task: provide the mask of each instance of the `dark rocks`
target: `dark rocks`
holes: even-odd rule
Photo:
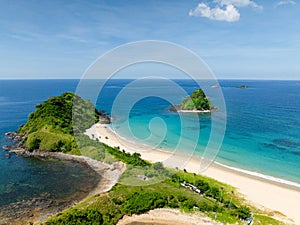
[[[4,136],[9,136],[9,137],[13,135],[15,132],[8,132],[4,134],[6,135]]]
[[[53,196],[49,193],[43,193],[40,195],[34,197],[30,199],[24,199],[18,202],[10,203],[9,205],[5,205],[0,207],[0,224],[28,224],[28,221],[38,219],[39,216],[44,214],[49,215],[61,210],[67,207],[70,203],[65,200],[59,201],[53,201]]]
[[[182,110],[182,109],[181,105],[173,105],[170,107],[170,111],[175,112]]]
[[[23,143],[22,141],[24,138],[24,137],[16,132],[9,132],[5,133],[5,136],[13,140],[14,143],[11,145],[10,146],[6,145],[1,147],[6,151],[15,153],[19,156],[25,156],[25,158],[28,154],[27,153],[27,149]],[[11,155],[10,154],[6,154],[6,158],[10,158]]]
[[[23,136],[19,134],[16,132],[9,132],[5,133],[5,136],[10,138],[16,142],[19,142],[23,140]]]
[[[7,151],[11,150],[12,146],[5,145],[1,147],[6,151]]]
[[[12,147],[9,151],[9,152],[14,153],[19,156],[26,157],[30,157],[30,155],[31,157],[30,152],[23,148],[17,147],[13,148]]]
[[[99,123],[102,124],[110,124],[111,122],[111,120],[109,116],[105,116],[104,118],[104,116],[100,116],[99,119]]]
[[[102,124],[109,124],[111,123],[111,119],[110,114],[109,116],[106,112],[105,114],[105,111],[102,110],[98,112],[99,114],[99,123]]]
[[[236,87],[242,89],[248,88],[248,86],[244,85],[240,85]]]

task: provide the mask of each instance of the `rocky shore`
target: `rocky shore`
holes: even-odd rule
[[[35,151],[29,152],[22,143],[23,137],[16,132],[9,132],[4,135],[10,138],[15,142],[12,146],[3,146],[3,149],[13,154],[16,154],[21,157],[33,157],[45,160],[50,159],[56,159],[66,161],[64,160],[72,161],[86,165],[96,172],[101,176],[100,182],[98,184],[86,197],[108,191],[115,185],[126,168],[126,164],[118,161],[111,164],[98,161],[85,156],[71,155],[60,152]],[[28,200],[23,200],[1,207],[0,208],[0,224],[26,224],[29,222],[37,222],[42,221],[50,216],[74,205],[84,199],[81,197],[75,202],[71,202],[66,199],[61,199],[53,200],[49,193],[45,193],[40,196],[34,197]]]
[[[184,108],[180,105],[172,105],[169,110],[173,112],[184,113],[210,113],[218,111],[217,108],[213,108],[208,110],[197,110],[195,109],[191,110],[187,110],[183,109]]]

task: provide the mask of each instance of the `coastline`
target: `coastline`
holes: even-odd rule
[[[73,155],[67,154],[60,152],[56,152],[36,151],[30,152],[22,148],[12,148],[8,151],[22,157],[33,157],[41,159],[47,159],[52,158],[65,161],[72,161],[83,164],[87,166],[91,169],[95,171],[101,178],[97,185],[84,197],[75,201],[63,208],[54,209],[49,212],[43,213],[43,209],[38,213],[34,211],[30,212],[30,216],[25,216],[16,221],[11,218],[4,219],[10,224],[19,224],[18,221],[22,221],[22,223],[35,222],[41,222],[47,218],[63,210],[71,207],[83,201],[89,197],[93,195],[102,193],[108,191],[116,184],[126,168],[126,166],[123,162],[117,161],[111,164],[92,159],[86,156]]]
[[[54,158],[60,160],[64,160],[73,161],[84,164],[88,166],[98,174],[101,176],[101,180],[94,189],[89,193],[87,197],[96,194],[108,191],[115,185],[126,168],[126,164],[122,162],[118,161],[110,164],[93,159],[86,156],[66,154],[61,152],[56,152],[36,151],[30,152],[26,150],[21,148],[13,149],[9,151],[18,155],[25,157],[33,157],[45,159],[50,158]]]
[[[176,111],[179,113],[210,113],[214,111],[210,110],[186,110],[180,109]]]
[[[284,220],[287,219],[286,217],[293,219],[296,224],[300,224],[300,217],[298,210],[300,207],[300,188],[279,182],[276,178],[273,180],[267,179],[263,176],[255,176],[255,173],[246,173],[249,172],[233,168],[217,163],[213,163],[208,169],[200,174],[210,177],[227,184],[234,186],[246,199],[250,203],[263,210],[267,211],[272,215]],[[165,163],[167,167],[176,167],[168,164],[167,159],[175,155],[169,152],[158,149],[152,148],[149,150],[148,146],[138,143],[131,142],[115,133],[108,125],[95,124],[85,132],[91,137],[93,133],[102,142],[113,147],[118,146],[128,152],[133,153],[137,148],[143,159],[153,162],[161,161]],[[184,167],[189,172],[193,172],[198,173],[199,161],[196,159],[184,159],[182,155],[176,155],[176,160],[184,160],[180,162],[188,161]]]

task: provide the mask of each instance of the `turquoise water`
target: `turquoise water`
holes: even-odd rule
[[[224,140],[216,159],[220,163],[230,166],[295,182],[300,183],[300,86],[299,81],[246,81],[220,80],[225,100],[227,112],[227,124]],[[122,116],[115,118],[114,127],[119,134],[131,140],[139,141],[166,150],[171,150],[180,143],[180,151],[185,154],[190,154],[196,145],[196,153],[202,155],[211,133],[211,117],[207,115],[201,115],[195,118],[194,114],[179,115],[168,110],[170,102],[154,96],[148,96],[134,104],[131,108],[129,117],[130,133],[124,125],[126,121],[122,121]],[[52,186],[61,187],[62,192],[73,194],[86,191],[83,184],[96,182],[91,180],[83,181],[88,170],[79,166],[75,168],[70,164],[62,162],[46,162],[20,158],[13,155],[10,159],[5,159],[5,151],[0,151],[0,203],[14,202],[54,190]],[[35,105],[51,96],[60,94],[66,91],[75,91],[79,80],[29,80],[27,81],[0,81],[0,145],[10,144],[4,136],[5,132],[17,130],[20,125],[26,122],[28,114],[34,110]],[[97,108],[111,112],[115,97],[132,80],[111,80],[106,84],[97,101]],[[194,82],[185,80],[175,80],[189,94],[198,87]],[[179,104],[183,97],[166,88],[160,88],[161,94],[168,96]],[[136,96],[145,93],[145,88],[135,89]],[[241,84],[250,86],[246,89],[235,88]],[[151,92],[153,84],[148,81],[147,85]],[[70,177],[70,181],[64,182],[66,176]],[[74,184],[78,184],[78,189],[74,189]],[[53,196],[60,197],[55,195],[59,191],[54,191]],[[96,81],[89,85],[97,85]],[[7,195],[8,191],[12,195]],[[128,99],[132,97],[127,95]]]
[[[296,81],[243,81],[225,80],[220,82],[225,100],[227,112],[227,125],[224,140],[215,161],[228,166],[254,172],[262,176],[265,175],[300,183],[300,84]],[[198,123],[194,114],[180,114],[169,111],[170,102],[154,96],[150,96],[135,103],[131,108],[129,121],[116,119],[112,127],[117,133],[131,140],[145,143],[157,148],[171,151],[176,147],[187,154],[195,149],[195,153],[201,155],[204,151],[211,133],[211,115],[200,114]],[[124,82],[108,84],[106,88],[111,94],[116,94],[126,86]],[[175,81],[190,94],[197,86],[194,82],[181,80]],[[166,97],[175,94],[167,88],[162,91]],[[249,87],[245,89],[235,88],[241,84],[245,84]],[[142,88],[134,92],[137,96],[146,90]],[[182,97],[176,96],[178,104],[182,101]],[[110,110],[111,106],[107,104],[105,109]],[[117,116],[122,117],[122,112]],[[151,86],[148,81],[147,85]]]

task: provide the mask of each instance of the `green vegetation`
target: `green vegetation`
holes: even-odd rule
[[[119,147],[115,147],[113,148],[105,144],[101,144],[104,145],[108,153],[114,156],[114,158],[123,162],[130,165],[137,166],[149,166],[150,164],[150,163],[142,159],[141,160],[141,156],[139,153],[135,153],[131,154],[124,151],[120,151]]]
[[[74,225],[74,224],[79,225],[98,225],[103,223],[103,219],[101,214],[98,210],[91,208],[87,208],[89,209],[73,209],[66,213],[63,218],[58,218],[55,224]],[[48,224],[54,224],[52,223],[45,223]]]
[[[171,176],[172,174],[168,169],[164,168],[162,163],[160,162],[156,162],[158,163],[151,164],[144,166],[139,166],[127,165],[126,171],[125,171],[120,180],[120,183],[125,184],[129,184],[134,186],[147,185],[158,183],[165,180]]]
[[[73,127],[77,131],[83,131],[99,120],[99,113],[92,104],[89,100],[84,100],[80,97],[73,93],[67,92],[59,96],[52,97],[40,104],[36,105],[36,111],[30,114],[27,123],[19,129],[19,133],[28,135],[42,129],[52,130],[66,134],[73,134]],[[79,123],[73,124],[72,120],[77,120],[81,122]],[[77,125],[77,127],[73,126]]]
[[[61,221],[69,220],[70,216],[75,212],[83,210],[88,211],[92,209],[97,210],[103,220],[103,224],[116,224],[124,215],[141,214],[156,208],[177,208],[187,212],[191,212],[200,211],[205,213],[213,218],[225,223],[239,223],[241,218],[251,217],[250,208],[245,205],[239,196],[235,193],[235,189],[209,178],[181,171],[175,174],[164,181],[157,184],[142,186],[129,186],[118,184],[109,192],[100,196],[95,196],[80,204],[74,207],[56,215],[51,218],[45,223],[46,225],[61,224]],[[179,184],[184,180],[191,183],[202,184],[198,187],[206,187],[202,195],[194,192]],[[155,165],[161,169],[160,164]]]
[[[225,223],[234,223],[241,224],[240,219],[248,218],[253,210],[249,208],[237,194],[234,188],[209,178],[183,171],[178,172],[164,168],[162,163],[156,163],[152,164],[142,159],[139,153],[130,154],[116,147],[111,147],[90,138],[82,133],[99,119],[99,113],[88,100],[84,100],[72,93],[65,93],[58,97],[52,97],[41,104],[37,105],[37,110],[30,115],[27,123],[19,129],[19,133],[24,137],[23,144],[30,151],[38,150],[47,151],[60,151],[78,155],[83,154],[98,160],[112,161],[119,160],[127,163],[127,169],[121,178],[121,184],[117,184],[112,190],[104,194],[93,196],[83,202],[48,219],[44,224],[48,225],[57,224],[115,224],[125,215],[140,214],[156,208],[177,208],[187,212],[200,211],[215,219]],[[264,224],[280,224],[277,220],[261,215],[255,215],[255,220]],[[200,190],[201,195],[180,184],[184,181],[193,184]],[[200,89],[192,94],[190,99],[203,98],[207,100],[204,94]],[[141,182],[145,186],[140,186]],[[202,104],[201,109],[205,108]]]
[[[197,89],[187,98],[180,104],[181,109],[184,110],[209,110],[213,108],[212,104],[209,101],[202,89]]]
[[[202,212],[216,220],[228,224],[245,224],[241,219],[245,219],[251,217],[251,212],[255,212],[256,210],[245,205],[244,201],[237,193],[235,188],[212,179],[203,176],[181,171],[177,172],[169,171],[169,173],[174,173],[171,177],[159,183],[145,186],[130,186],[118,184],[112,188],[112,190],[104,194],[92,196],[83,202],[50,218],[44,223],[45,225],[68,224],[64,221],[77,221],[74,215],[84,215],[79,218],[87,224],[96,224],[102,218],[102,222],[97,224],[110,225],[116,224],[125,215],[141,214],[156,208],[176,208],[186,212]],[[254,214],[254,218],[255,224],[270,224],[279,225],[283,223],[267,216]],[[201,195],[181,185],[184,180],[189,183],[194,184],[201,190]],[[161,164],[155,164],[157,169],[162,170],[168,170],[164,168],[161,168]],[[91,210],[96,217],[86,217]]]
[[[40,104],[36,105],[36,111],[30,114],[27,123],[19,128],[18,133],[24,136],[24,145],[31,151],[38,149],[44,151],[58,151],[69,152],[79,150],[74,137],[74,132],[80,133],[99,120],[99,113],[91,103],[89,100],[84,100],[75,94],[67,92],[57,97],[52,97]]]
[[[264,215],[260,215],[258,214],[256,215],[255,215],[254,219],[254,223],[252,224],[259,225],[284,225],[284,223],[269,217]]]
[[[137,166],[146,166],[151,164],[140,158],[140,154],[136,153],[132,154],[121,151],[117,148],[113,148],[90,138],[86,135],[82,134],[85,130],[95,123],[99,121],[99,116],[104,114],[104,119],[107,119],[107,115],[102,111],[99,112],[92,104],[89,100],[85,100],[73,93],[67,92],[60,96],[52,97],[40,104],[36,105],[36,111],[30,114],[27,123],[19,128],[18,133],[24,137],[23,144],[29,151],[39,150],[44,151],[58,151],[78,155],[85,155],[97,160],[106,160],[112,161],[119,160],[124,162],[127,164]]]

